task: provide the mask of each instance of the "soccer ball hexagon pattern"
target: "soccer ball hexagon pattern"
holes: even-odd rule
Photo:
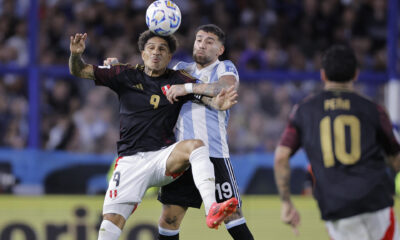
[[[156,34],[164,36],[170,35],[174,33],[179,28],[181,21],[181,13],[178,7],[174,2],[166,0],[159,0],[154,2],[147,8],[146,15],[146,23],[150,31]]]

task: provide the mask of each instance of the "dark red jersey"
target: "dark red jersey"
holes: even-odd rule
[[[362,213],[375,211],[393,205],[392,197],[394,184],[387,173],[387,167],[385,163],[385,154],[394,155],[400,151],[400,146],[393,133],[391,124],[387,114],[382,107],[363,97],[351,91],[335,90],[331,91],[325,91],[305,99],[299,104],[295,106],[281,140],[280,145],[286,146],[292,149],[294,153],[299,147],[303,147],[311,164],[315,179],[314,195],[318,202],[323,220],[334,220],[356,215]]]
[[[194,99],[193,94],[183,97],[177,102],[170,104],[165,95],[166,88],[174,84],[194,83],[196,81],[188,75],[182,72],[168,69],[161,77],[151,77],[145,74],[143,66],[117,65],[112,66],[94,66],[95,83],[98,85],[107,86],[118,94],[119,100],[120,138],[117,144],[119,156],[125,156],[132,155],[138,152],[144,152],[157,150],[175,143],[175,138],[173,129],[177,120],[181,106],[188,100]]]

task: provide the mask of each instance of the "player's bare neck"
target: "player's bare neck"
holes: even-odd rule
[[[145,67],[144,70],[145,74],[151,77],[158,77],[162,75],[166,70],[167,69],[157,70],[151,69],[147,67]]]
[[[353,81],[342,83],[330,81],[326,81],[325,84],[324,89],[327,90],[346,90],[350,91],[353,90]]]

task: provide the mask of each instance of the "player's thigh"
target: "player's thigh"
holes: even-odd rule
[[[179,229],[181,223],[184,217],[188,207],[184,207],[176,205],[167,205],[163,204],[161,216],[159,221],[159,225],[164,228],[166,228],[171,230],[175,230]]]
[[[359,239],[370,240],[368,233],[368,230],[366,225],[363,221],[363,219],[361,215],[357,215],[348,218],[336,220],[337,221],[327,221],[326,224],[327,229],[329,234],[331,238],[336,240]]]
[[[108,188],[105,197],[104,205],[116,204],[125,203],[139,203],[144,194],[148,187],[150,177],[154,169],[151,163],[149,163],[145,160],[141,154],[137,154],[130,156],[125,156],[118,159],[116,163],[115,168],[109,182]]]
[[[375,240],[376,239],[390,240],[399,239],[399,233],[398,228],[393,211],[392,207],[388,207],[374,212],[365,213],[350,217],[334,221],[327,221],[326,224],[329,233],[332,238],[336,240],[357,239]]]
[[[214,166],[215,175],[216,181],[216,198],[217,202],[222,202],[234,197],[238,199],[239,203],[238,207],[241,208],[241,200],[234,172],[229,158],[210,158]]]
[[[166,176],[165,171],[166,160],[176,144],[174,144],[166,148],[156,151],[140,153],[135,154],[131,156],[126,156],[119,158],[111,178],[109,184],[105,197],[104,208],[108,205],[127,203],[129,204],[140,203],[147,189],[151,186],[161,186],[169,183],[175,180],[170,176]],[[104,213],[114,213],[112,212],[103,212]]]
[[[193,151],[194,150],[202,146],[204,146],[204,143],[200,140],[192,139],[194,140],[186,140],[178,142],[169,156],[167,160],[166,168],[167,172],[168,173],[172,174],[177,173],[181,173],[184,171],[188,168],[190,164],[189,159],[190,155]]]
[[[171,173],[167,170],[168,160],[173,152],[176,148],[176,147],[181,142],[178,142],[163,149],[156,151],[147,152],[143,153],[143,157],[148,164],[152,170],[148,174],[146,177],[149,178],[149,187],[155,186],[160,187],[170,183],[174,181],[180,174],[175,174]]]
[[[400,235],[398,224],[392,207],[388,207],[371,213],[366,213],[364,217],[364,221],[366,224],[369,231],[369,235],[370,235],[372,239],[376,239],[389,240],[400,239]]]

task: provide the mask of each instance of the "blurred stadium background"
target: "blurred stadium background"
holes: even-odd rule
[[[116,155],[115,142],[118,138],[117,100],[112,92],[104,88],[95,88],[92,82],[74,78],[68,73],[69,36],[77,32],[88,32],[88,40],[84,58],[88,63],[99,64],[107,57],[118,57],[121,62],[140,63],[140,57],[135,41],[146,28],[144,13],[146,8],[152,1],[140,0],[0,0],[0,239],[75,239],[80,240],[95,239],[102,205],[102,195],[106,187],[106,174]],[[398,0],[187,0],[176,0],[184,18],[178,33],[180,47],[173,61],[190,60],[194,31],[198,25],[214,22],[227,32],[226,52],[222,58],[232,60],[238,68],[241,79],[239,103],[232,109],[229,127],[229,140],[233,163],[241,192],[246,194],[244,212],[256,239],[296,239],[290,229],[279,222],[279,198],[267,194],[276,194],[272,169],[273,150],[283,129],[291,107],[306,95],[320,89],[319,72],[321,52],[333,43],[348,43],[355,49],[362,73],[356,87],[365,95],[387,107],[395,127],[400,125],[400,40],[399,36],[400,8]],[[155,239],[151,233],[155,228],[161,207],[150,194],[129,222],[129,226],[121,239]],[[295,200],[299,206],[303,219],[299,239],[328,239],[314,202],[310,196],[299,196]],[[187,239],[230,239],[225,231],[210,231],[205,229],[203,211],[191,210],[182,227],[182,235]],[[309,184],[305,169],[307,160],[302,152],[292,160],[292,192],[301,195],[309,195]]]

